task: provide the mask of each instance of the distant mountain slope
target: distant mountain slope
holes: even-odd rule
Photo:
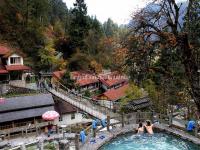
[[[188,3],[186,2],[181,2],[183,3],[178,3],[179,7],[181,5],[180,9],[179,13],[180,11],[179,22],[182,26],[184,22],[184,17],[186,13],[186,9],[188,5]],[[151,3],[149,4],[145,7],[141,9],[141,10],[149,12],[158,12],[160,10],[160,6],[154,3]],[[133,21],[135,20],[132,20],[130,21],[128,26],[133,26],[135,22]],[[165,18],[162,18],[162,20],[160,20],[160,24],[164,23],[163,24],[166,22]]]

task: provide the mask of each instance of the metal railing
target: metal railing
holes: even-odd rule
[[[114,117],[107,116],[107,130],[110,129],[110,126],[114,126],[119,125],[122,127],[123,127],[126,125],[134,124],[138,124],[140,122],[146,122],[144,121],[149,120],[153,123],[163,124],[168,126],[171,127],[175,128],[180,129],[185,132],[187,132],[185,126],[186,125],[188,121],[175,118],[171,118],[171,116],[169,115],[157,113],[149,112],[143,112],[137,111],[139,112],[135,112],[127,114],[121,113],[123,114],[119,114]],[[195,136],[199,138],[198,133],[197,135],[198,127],[196,127],[193,133]],[[116,122],[111,123],[111,120],[114,119],[118,121]],[[103,128],[99,128],[98,130],[93,130],[96,132],[97,132]],[[178,122],[179,124],[175,123]],[[91,129],[89,130],[92,130],[92,126]],[[181,123],[181,127],[180,125]],[[88,138],[90,138],[89,136]]]

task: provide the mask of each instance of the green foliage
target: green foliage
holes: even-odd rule
[[[45,35],[46,29],[50,26],[55,26],[55,31],[59,35],[63,34],[64,24],[60,21],[65,22],[66,17],[67,9],[66,5],[60,0],[19,0],[21,1],[15,0],[4,0],[4,3],[0,6],[1,18],[3,21],[0,25],[0,33],[3,34],[3,40],[10,41],[14,45],[22,49],[24,53],[26,53],[30,64],[32,68],[38,70],[42,69],[50,64],[56,63],[52,55],[49,56],[49,49],[45,48],[48,47],[48,42],[45,42],[46,38],[54,38],[52,35],[52,37]],[[44,67],[41,67],[41,64],[44,64]],[[32,63],[37,62],[39,63]]]
[[[151,97],[156,97],[157,93],[153,91],[159,89],[158,98],[159,104],[163,108],[170,104],[174,104],[181,103],[178,93],[186,88],[191,87],[191,94],[197,105],[197,107],[200,111],[200,98],[199,94],[200,90],[198,81],[199,77],[198,70],[200,65],[199,36],[199,24],[200,26],[199,18],[200,14],[199,7],[199,0],[190,1],[186,4],[184,3],[180,5],[174,1],[162,0],[154,3],[143,9],[133,16],[132,24],[130,34],[127,38],[126,47],[129,51],[127,59],[127,64],[129,73],[133,81],[136,81],[140,87],[143,80],[150,79],[156,84],[148,82],[145,86]],[[158,9],[150,9],[152,6],[158,6]],[[187,13],[183,13],[183,6],[186,6],[185,11]],[[184,16],[184,26],[181,21]],[[157,26],[161,23],[164,27]],[[173,18],[169,14],[173,14]]]
[[[75,53],[72,57],[72,58],[69,59],[69,69],[73,71],[80,70],[88,70],[89,68],[90,62],[90,58],[85,54],[79,52]]]
[[[91,94],[89,90],[87,90],[84,92],[84,96],[89,97],[91,96]]]
[[[106,68],[111,68],[113,63],[115,63],[111,58],[114,50],[118,45],[119,40],[125,33],[126,27],[119,27],[110,19],[102,25],[97,19],[96,17],[91,17],[87,15],[87,7],[84,0],[76,0],[73,7],[70,11],[62,0],[4,0],[0,5],[0,39],[9,43],[15,47],[19,48],[26,54],[25,63],[38,72],[42,70],[50,71],[61,67],[58,66],[64,66],[69,61],[69,69],[73,70],[82,69],[87,70],[91,60],[94,60],[102,66]],[[57,52],[62,53],[64,60],[57,58]]]
[[[56,150],[56,147],[55,147],[53,142],[49,143],[44,146],[44,150]]]
[[[114,37],[112,36],[116,34],[114,33],[116,33],[118,29],[118,25],[116,24],[109,18],[103,25],[104,32],[107,37]]]
[[[70,36],[72,41],[72,44],[74,48],[77,47],[82,50],[84,50],[83,49],[85,45],[84,38],[87,36],[89,28],[90,28],[89,23],[89,17],[87,15],[87,8],[85,3],[84,0],[76,0],[75,4],[74,2],[74,7],[71,12],[73,16],[71,21],[69,33]]]
[[[65,59],[69,59],[72,55],[73,54],[76,52],[73,48],[72,46],[72,42],[70,38],[68,37],[64,37],[66,38],[58,38],[60,39],[56,40],[55,45],[55,49],[58,51],[63,53],[63,58]]]
[[[128,102],[132,101],[139,98],[144,97],[144,93],[141,88],[137,86],[133,83],[129,84],[129,87],[126,92],[126,97],[122,98],[120,102],[120,105],[121,111],[124,111],[124,106],[128,104]]]
[[[75,83],[74,79],[71,78],[70,72],[66,71],[63,77],[62,76],[62,81],[65,87],[69,88],[70,89],[75,88]]]
[[[158,90],[157,91],[156,86],[154,82],[150,79],[149,79],[143,82],[144,91],[145,90],[146,91],[148,95],[151,99],[154,106],[155,111],[156,110],[159,110],[159,106],[160,108],[159,103],[159,98],[158,100],[159,95]]]

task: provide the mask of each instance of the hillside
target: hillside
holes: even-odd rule
[[[76,1],[74,8],[69,10],[66,5],[62,0],[42,0],[44,1],[36,0],[23,1],[13,0],[14,1],[4,0],[0,2],[0,18],[1,22],[0,27],[0,41],[11,45],[22,50],[27,56],[26,60],[27,64],[33,68],[36,72],[42,70],[46,71],[62,69],[79,70],[86,70],[91,69],[91,64],[92,62],[104,68],[109,68],[114,66],[111,57],[115,51],[115,49],[120,47],[116,44],[119,40],[119,37],[124,35],[126,31],[126,27],[119,27],[110,19],[102,25],[95,17],[87,16],[87,7],[84,1]]]

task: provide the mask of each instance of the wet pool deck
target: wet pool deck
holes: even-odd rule
[[[138,125],[134,124],[136,125],[127,125],[123,128],[121,127],[113,128],[110,132],[106,131],[98,132],[96,137],[95,139],[95,143],[91,143],[90,140],[95,138],[90,138],[85,144],[80,146],[80,150],[97,150],[103,145],[110,141],[112,139],[119,135],[128,133],[134,131],[135,131],[138,126]],[[183,131],[169,126],[164,124],[157,124],[153,127],[160,129],[158,130],[164,131],[171,134],[175,135],[181,138],[192,142],[198,145],[200,145],[200,139],[195,137],[191,135],[186,132]],[[106,137],[104,139],[100,139],[99,136],[103,136],[102,135]]]

